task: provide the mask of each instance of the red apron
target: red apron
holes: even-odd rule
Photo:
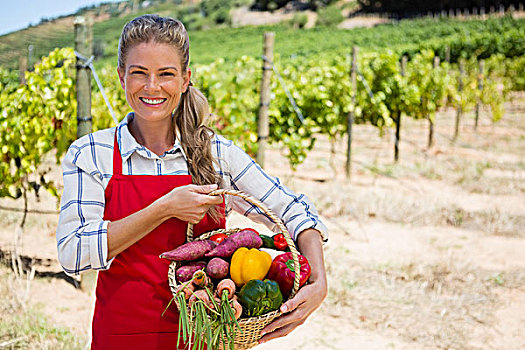
[[[172,297],[167,278],[169,261],[159,258],[159,254],[183,244],[186,240],[187,223],[175,218],[171,218],[163,223],[143,238],[116,256],[109,269],[99,272],[96,291],[96,300],[92,328],[92,350],[111,349],[141,350],[146,349],[177,349],[178,314],[173,303],[165,314],[161,316]],[[116,221],[144,208],[176,187],[192,184],[191,175],[122,175],[122,160],[115,134],[113,158],[113,174],[105,191],[105,220]],[[211,220],[207,215],[200,223],[194,226],[194,235],[224,227],[225,222],[224,217],[219,224]]]

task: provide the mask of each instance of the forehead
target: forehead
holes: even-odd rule
[[[126,66],[135,65],[140,65],[150,69],[155,69],[172,66],[176,67],[180,72],[182,68],[182,61],[179,53],[173,45],[162,43],[149,42],[147,43],[140,43],[130,48],[126,56]]]

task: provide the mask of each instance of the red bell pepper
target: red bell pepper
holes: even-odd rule
[[[274,245],[277,250],[279,250],[284,251],[288,246],[288,244],[285,239],[283,234],[281,233],[274,236]]]
[[[268,279],[276,281],[279,285],[283,295],[288,296],[292,290],[295,276],[295,268],[293,258],[291,252],[287,252],[276,257],[273,261],[269,271],[266,277]],[[299,287],[303,286],[307,281],[311,274],[311,268],[306,257],[298,254],[298,258],[300,266],[300,274]]]
[[[212,235],[209,239],[217,243],[218,244],[220,244],[224,239],[228,237],[228,235],[223,233],[219,233]]]

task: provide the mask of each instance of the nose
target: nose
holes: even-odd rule
[[[150,74],[147,78],[144,90],[149,91],[156,91],[160,89],[159,80],[158,80],[156,75],[154,74]]]

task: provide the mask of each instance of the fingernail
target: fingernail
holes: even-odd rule
[[[285,313],[288,309],[286,305],[282,305],[281,308],[281,312]]]

